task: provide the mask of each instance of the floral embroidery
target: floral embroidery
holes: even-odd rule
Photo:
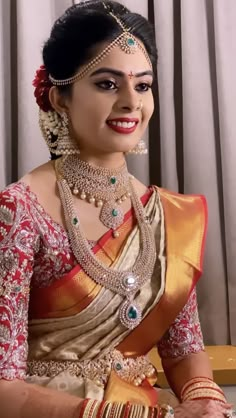
[[[75,261],[70,248],[66,232],[47,215],[39,204],[34,194],[28,190],[27,186],[17,183],[10,186],[0,194],[0,377],[9,380],[16,378],[24,379],[26,374],[26,362],[28,354],[28,348],[27,339],[28,335],[27,328],[30,286],[35,287],[48,286],[54,280],[58,279],[73,267]]]
[[[188,301],[167,332],[158,344],[158,351],[161,358],[171,357],[171,358],[180,356],[181,357],[186,356],[192,353],[196,353],[204,350],[204,346],[202,333],[199,318],[197,304],[197,299],[195,287],[190,296]]]
[[[14,213],[8,208],[5,206],[1,206],[0,209],[0,222],[1,222],[7,225],[11,225],[13,222],[14,217]]]

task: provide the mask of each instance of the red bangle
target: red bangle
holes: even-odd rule
[[[83,401],[81,405],[80,413],[79,414],[79,418],[83,418],[83,415],[88,402],[91,400],[88,398],[84,400]]]
[[[129,414],[131,406],[130,402],[127,402],[125,405],[124,414],[123,418],[128,418],[129,416]]]
[[[94,400],[93,404],[91,406],[91,410],[89,412],[88,418],[92,418],[94,410],[98,402],[97,400]]]
[[[106,403],[106,401],[101,401],[97,414],[97,418],[102,418],[103,410]]]

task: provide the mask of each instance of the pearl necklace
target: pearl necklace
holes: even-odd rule
[[[57,175],[57,182],[60,196],[63,208],[71,246],[76,259],[88,276],[92,278],[95,282],[116,293],[123,297],[124,299],[119,310],[119,317],[120,321],[126,328],[131,329],[135,328],[142,320],[142,312],[140,307],[134,300],[136,295],[139,290],[152,276],[156,259],[156,249],[154,235],[150,225],[147,221],[143,207],[140,201],[139,197],[136,193],[131,181],[129,180],[130,195],[137,221],[140,233],[140,248],[139,253],[133,266],[128,270],[122,271],[118,271],[108,267],[97,259],[92,251],[80,226],[79,218],[74,208],[72,192],[67,182],[61,175],[58,169],[58,159],[55,166]]]

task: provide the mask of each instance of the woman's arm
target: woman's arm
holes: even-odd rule
[[[199,321],[197,305],[196,292],[194,289],[187,303],[158,345],[158,350],[162,360],[163,368],[170,386],[181,402],[174,410],[175,418],[198,418],[203,416],[207,418],[223,418],[230,411],[231,405],[227,404],[223,392],[212,380],[212,372],[208,356],[204,350],[203,338]]]
[[[79,414],[80,406],[82,399],[68,394],[51,389],[43,388],[39,386],[28,384],[23,381],[17,379],[10,381],[0,380],[0,414],[1,418],[78,418]]]
[[[180,400],[181,389],[182,389],[186,382],[195,377],[200,376],[208,377],[212,379],[213,376],[208,356],[205,351],[201,351],[201,352],[189,354],[188,356],[184,357],[170,358],[162,359],[162,363],[165,374],[170,386]]]
[[[194,288],[186,304],[171,326],[166,334],[158,344],[158,351],[162,361],[163,368],[170,386],[177,396],[180,398],[181,389],[188,380],[198,376],[202,376],[212,378],[212,373],[208,357],[204,350],[203,336],[202,335],[198,312],[196,292],[195,288]]]

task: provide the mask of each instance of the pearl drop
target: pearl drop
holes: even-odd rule
[[[98,207],[102,207],[103,205],[103,201],[99,200],[98,202],[97,200],[97,205]]]
[[[83,191],[80,196],[81,199],[84,200],[86,199],[86,195]]]
[[[121,199],[123,200],[121,201],[125,201],[127,198],[126,194],[125,196],[124,194]]]
[[[79,191],[78,189],[74,189],[73,192],[74,195],[78,195]]]
[[[114,238],[118,238],[120,235],[121,234],[117,231],[113,231],[113,236]]]
[[[147,377],[151,377],[154,373],[155,369],[151,368],[153,369],[151,369],[146,373]]]
[[[89,203],[93,204],[94,202],[95,204],[95,198],[94,197],[90,197],[89,199]]]

